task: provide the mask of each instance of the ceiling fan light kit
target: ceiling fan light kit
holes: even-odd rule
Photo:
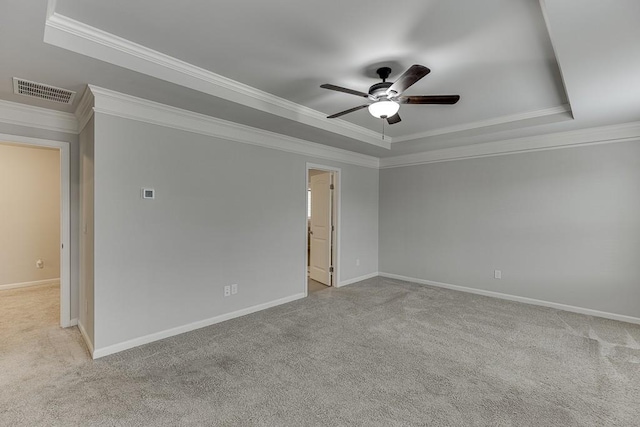
[[[326,118],[336,118],[352,112],[367,108],[372,116],[382,119],[386,119],[389,124],[394,124],[401,121],[398,112],[401,104],[430,104],[451,105],[457,103],[460,98],[459,95],[410,96],[401,96],[403,92],[431,72],[426,66],[415,64],[406,71],[394,83],[386,81],[392,70],[388,67],[378,68],[377,73],[383,82],[372,85],[367,93],[329,84],[324,84],[319,87],[349,94],[369,99],[373,103],[361,105],[329,116]]]
[[[399,110],[400,106],[397,102],[386,100],[382,100],[373,103],[368,106],[368,110],[373,117],[385,119],[394,116]]]

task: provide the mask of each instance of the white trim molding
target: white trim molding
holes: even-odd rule
[[[74,134],[79,134],[93,116],[94,111],[106,114],[220,138],[232,141],[261,146],[306,156],[372,168],[379,168],[379,158],[271,132],[154,102],[89,85],[82,96],[74,114],[55,111],[13,102],[0,100],[0,122],[10,124]],[[12,135],[8,140],[14,139]]]
[[[78,329],[79,329],[91,357],[91,358],[95,359],[94,354],[94,347],[82,323],[81,322],[77,322]]]
[[[105,347],[97,348],[91,352],[93,359],[99,358],[152,342],[198,329],[257,312],[273,307],[291,302],[306,297],[305,293],[299,293],[293,295],[232,312],[166,330],[150,334]]]
[[[390,141],[381,139],[379,133],[343,120],[327,120],[325,114],[238,82],[107,32],[55,12],[55,0],[49,0],[48,13],[45,26],[44,42],[80,54],[185,87],[265,112],[377,146],[390,149]]]
[[[47,7],[47,11],[46,15],[47,19],[51,17],[55,12],[55,10],[57,6],[57,0],[48,0]]]
[[[551,45],[557,65],[559,70],[564,92],[566,96],[569,103],[571,103],[571,95],[568,90],[565,75],[563,69],[563,64],[566,62],[563,62],[558,54],[555,41],[556,39],[555,35],[556,33],[552,30],[547,7],[546,0],[539,0],[541,10]]]
[[[75,111],[75,116],[77,120],[77,133],[81,132],[89,121],[93,116],[94,97],[89,87],[87,87],[84,92],[81,98]]]
[[[480,121],[465,123],[460,125],[440,128],[429,131],[393,138],[391,143],[397,143],[416,140],[436,136],[451,134],[479,129],[494,127],[510,123],[514,123],[522,121],[547,117],[559,116],[563,116],[567,119],[573,119],[572,112],[570,104],[565,104],[560,106],[527,112],[504,116],[494,118]]]
[[[465,146],[441,149],[380,159],[380,169],[391,168],[483,157],[574,147],[636,140],[640,139],[640,121],[627,123],[555,133],[507,140],[495,141]]]
[[[0,100],[0,122],[15,125],[42,129],[66,133],[77,134],[77,121],[75,115],[70,113],[56,111],[15,102]]]
[[[341,287],[345,286],[366,280],[371,278],[378,277],[380,274],[377,272],[373,272],[375,273],[372,273],[357,277],[350,279],[345,280],[339,283],[337,287]]]
[[[373,168],[379,168],[379,158],[357,153],[275,133],[185,110],[90,85],[89,88],[94,98],[94,113],[99,113],[200,134],[238,142],[271,148],[296,154],[346,163]]]
[[[52,285],[60,285],[60,278],[54,278],[52,279],[47,279],[35,281],[15,283],[9,284],[0,285],[0,291],[5,290],[21,288],[37,286]]]
[[[449,289],[462,292],[480,295],[517,302],[533,305],[546,307],[564,311],[582,314],[609,319],[636,324],[640,324],[640,318],[624,315],[580,307],[559,303],[531,298],[468,287],[421,279],[394,274],[381,272],[379,275],[385,278],[411,282],[419,284]]]

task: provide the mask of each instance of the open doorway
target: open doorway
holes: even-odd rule
[[[306,260],[306,287],[307,294],[336,286],[338,282],[337,260],[338,244],[337,246],[339,195],[339,169],[318,165],[307,164],[306,182],[307,186],[307,222],[306,233],[307,237]]]
[[[33,310],[33,318],[40,322],[46,322],[68,328],[76,323],[71,318],[69,227],[69,144],[64,142],[0,135],[0,200],[2,219],[0,226],[0,271],[0,293],[3,313],[23,314],[29,318],[25,310]]]

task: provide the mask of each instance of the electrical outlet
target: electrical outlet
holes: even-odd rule
[[[497,279],[501,279],[501,274],[502,274],[501,270],[494,270],[494,278]]]
[[[360,266],[360,259],[358,259],[360,258],[356,259],[356,266]]]
[[[36,262],[36,268],[39,269],[43,269],[44,267],[44,262],[40,259],[39,258]]]
[[[233,295],[237,294],[238,290],[238,284],[232,284],[231,287],[231,294]]]
[[[227,286],[224,286],[224,296],[227,297],[231,295],[231,287],[229,285],[225,285]]]

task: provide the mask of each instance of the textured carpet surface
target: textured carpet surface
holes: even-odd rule
[[[0,295],[0,426],[88,425],[121,426],[205,425],[242,426],[640,426],[640,326],[393,280],[376,278],[338,289],[330,288],[310,294],[308,298],[93,361],[89,360],[76,329],[63,330],[57,327],[57,287],[3,291]]]

